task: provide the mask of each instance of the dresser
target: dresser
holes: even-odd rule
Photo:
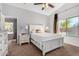
[[[8,35],[6,31],[0,31],[0,56],[6,56],[8,52]]]

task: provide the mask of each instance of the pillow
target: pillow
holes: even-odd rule
[[[40,29],[36,29],[36,33],[40,33],[42,31]]]
[[[36,32],[35,29],[31,29],[33,30],[30,32],[35,33]]]
[[[33,27],[31,31],[33,33],[41,33],[45,32],[45,28],[42,26],[35,26],[37,27]]]
[[[45,32],[44,29],[36,29],[35,32],[37,33],[41,33]]]
[[[41,32],[45,32],[45,29],[43,28],[41,28]]]

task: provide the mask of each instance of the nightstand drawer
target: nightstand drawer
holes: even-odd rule
[[[29,38],[23,37],[19,40],[22,42],[23,41],[29,41]]]
[[[30,41],[28,40],[21,40],[21,43],[28,42]]]

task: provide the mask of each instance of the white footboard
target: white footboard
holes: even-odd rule
[[[45,55],[45,53],[46,53],[59,47],[63,46],[63,37],[59,38],[46,41],[43,41],[42,44],[42,54]]]
[[[60,47],[63,46],[63,40],[64,38],[62,36],[61,38],[53,39],[45,41],[43,41],[40,43],[37,42],[31,39],[31,42],[35,45],[42,51],[42,55],[44,55],[48,52]]]

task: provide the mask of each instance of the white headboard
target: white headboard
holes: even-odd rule
[[[29,25],[29,31],[32,32],[32,30],[37,29],[41,29],[45,30],[45,26],[43,25]]]

